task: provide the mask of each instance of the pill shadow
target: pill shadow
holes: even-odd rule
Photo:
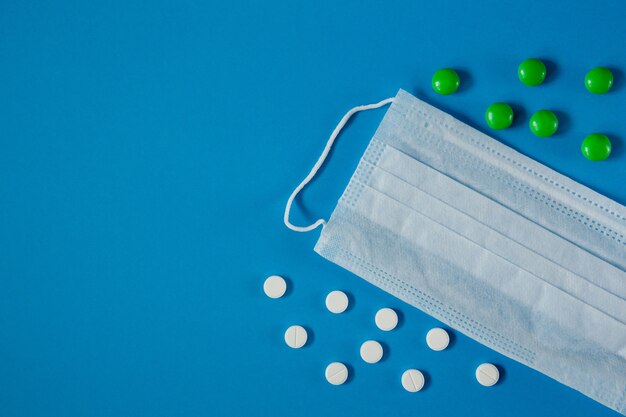
[[[307,349],[310,348],[314,343],[316,338],[315,333],[311,327],[307,325],[303,325],[303,327],[306,331],[307,333],[307,337],[306,344],[302,347]]]
[[[624,78],[624,74],[622,70],[618,68],[614,67],[608,67],[608,68],[612,73],[614,78],[612,87],[609,93],[616,91],[620,91],[623,87],[622,88]]]
[[[354,309],[356,304],[356,300],[355,298],[350,292],[344,291],[348,299],[348,306],[345,312],[349,312],[353,310]]]
[[[426,390],[430,387],[432,383],[432,379],[430,374],[428,371],[420,370],[424,377],[424,385],[422,389],[422,391]]]
[[[614,157],[618,157],[623,156],[626,152],[624,148],[624,142],[622,138],[618,135],[612,132],[607,132],[606,135],[609,139],[611,143],[611,154],[608,159],[610,159]]]
[[[527,113],[525,109],[521,104],[514,102],[507,103],[511,106],[514,114],[513,122],[511,127],[516,127],[521,126],[527,124]]]
[[[355,369],[352,365],[348,364],[345,364],[346,367],[348,371],[348,376],[344,385],[347,384],[351,383],[354,380],[355,376]]]
[[[571,119],[568,114],[563,112],[559,110],[552,110],[556,116],[558,120],[558,129],[554,136],[560,136],[566,134],[570,131],[571,127]]]
[[[494,364],[498,370],[499,374],[498,382],[496,385],[496,386],[502,383],[504,383],[507,377],[505,368],[502,366],[498,364]]]
[[[286,290],[284,295],[283,296],[283,297],[287,297],[291,295],[293,292],[293,290],[294,284],[292,279],[283,275],[281,275],[285,281],[286,283]]]
[[[457,335],[451,330],[453,329],[445,328],[444,328],[448,334],[449,336],[449,343],[447,349],[453,348],[456,343],[457,339]]]
[[[460,79],[460,83],[459,88],[455,94],[460,94],[464,93],[468,90],[471,89],[474,84],[474,79],[471,73],[467,69],[463,68],[455,69]]]
[[[391,353],[391,349],[389,345],[385,342],[379,341],[383,349],[383,355],[380,361],[378,362],[381,363],[385,362],[390,359]]]
[[[545,64],[546,68],[546,77],[542,85],[546,84],[550,84],[554,82],[558,77],[560,73],[560,69],[558,65],[554,61],[550,59],[538,58]]]
[[[398,318],[398,322],[394,330],[399,329],[401,329],[403,326],[405,321],[405,317],[402,311],[398,310],[400,309],[393,308],[393,309],[396,313]]]

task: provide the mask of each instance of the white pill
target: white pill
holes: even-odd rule
[[[409,392],[418,392],[423,388],[425,381],[424,375],[419,370],[415,369],[409,369],[404,372],[402,376],[401,381],[403,388]]]
[[[427,333],[426,340],[427,344],[432,350],[437,351],[441,351],[447,348],[450,340],[449,335],[444,329],[440,328],[433,328]]]
[[[326,367],[325,376],[328,382],[333,385],[340,385],[346,382],[348,375],[348,371],[347,366],[340,362],[333,362]]]
[[[327,295],[325,303],[328,310],[333,313],[337,314],[342,313],[347,309],[349,302],[347,295],[342,291],[336,290],[331,292]]]
[[[285,279],[280,276],[274,275],[267,278],[264,283],[263,287],[265,294],[269,297],[274,299],[282,297],[286,293],[287,285]]]
[[[488,363],[482,363],[476,370],[476,378],[479,383],[484,386],[493,386],[498,382],[499,378],[499,373],[498,369],[495,365]]]
[[[376,313],[375,320],[376,326],[380,329],[384,331],[388,331],[392,330],[397,326],[398,322],[398,315],[393,309],[389,308],[382,308]]]
[[[360,351],[360,355],[365,362],[372,364],[379,362],[383,356],[383,348],[381,344],[377,341],[372,340],[368,340],[361,345]]]
[[[308,337],[307,331],[302,326],[298,325],[291,325],[286,331],[284,337],[286,343],[289,347],[294,348],[300,348],[305,345]]]

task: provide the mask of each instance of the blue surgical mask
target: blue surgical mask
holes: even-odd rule
[[[483,344],[577,390],[624,415],[626,409],[626,208],[534,161],[401,90],[395,98],[351,110],[337,126],[313,170],[293,192],[285,210],[285,225],[298,232],[324,226],[314,251]],[[354,112],[392,103],[327,223],[321,219],[307,227],[294,226],[289,220],[290,206],[300,190],[311,180],[323,162],[342,127]]]

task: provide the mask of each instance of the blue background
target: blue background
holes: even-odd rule
[[[452,347],[443,352],[429,352],[423,337],[438,322],[317,256],[312,250],[319,232],[296,234],[282,226],[282,212],[287,196],[315,161],[334,125],[348,108],[394,95],[401,87],[485,131],[484,111],[492,101],[512,102],[518,115],[513,128],[490,135],[621,203],[626,203],[626,49],[626,6],[620,1],[515,2],[495,1],[335,1],[89,1],[28,2],[5,0],[0,5],[0,364],[0,416],[382,416],[405,415],[612,416],[617,414],[543,375],[520,365],[455,332]],[[302,223],[330,213],[385,111],[381,109],[357,116],[341,137],[323,173],[298,200],[293,221]],[[582,137],[594,131],[610,134],[615,152],[606,162],[591,163],[579,154]],[[546,140],[533,137],[527,129],[528,115],[541,108],[557,110],[562,125],[557,135]],[[517,64],[532,55],[547,60],[549,75],[543,87],[527,88],[516,79]],[[585,72],[598,64],[615,69],[615,90],[604,96],[593,96],[582,86]],[[432,73],[441,66],[460,69],[463,87],[454,96],[436,96],[429,87]],[[358,347],[367,337],[384,341],[389,353],[379,365],[366,365],[358,358]],[[384,334],[374,328],[373,315],[380,306],[396,307],[403,315],[400,329]],[[504,369],[503,381],[489,390],[476,384],[473,374],[476,366],[488,360]],[[424,392],[409,395],[400,386],[399,376],[408,366],[423,369],[430,380]],[[322,377],[326,364],[337,359],[349,363],[354,377],[342,387],[329,386]],[[349,312],[335,317],[324,309],[324,297],[333,288],[348,291],[354,302]],[[269,274],[284,274],[292,287],[284,299],[270,300],[262,294],[262,282]],[[291,351],[283,342],[283,330],[297,322],[312,331],[310,345]]]

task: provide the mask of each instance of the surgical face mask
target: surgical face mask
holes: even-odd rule
[[[315,252],[485,345],[559,381],[625,415],[626,409],[626,208],[532,160],[401,90],[395,98],[352,109],[337,126],[313,170],[288,198],[284,221],[290,229],[302,232],[323,226]],[[365,152],[328,222],[321,219],[307,227],[294,226],[289,220],[290,207],[298,192],[311,180],[324,161],[338,133],[353,113],[392,103]]]

